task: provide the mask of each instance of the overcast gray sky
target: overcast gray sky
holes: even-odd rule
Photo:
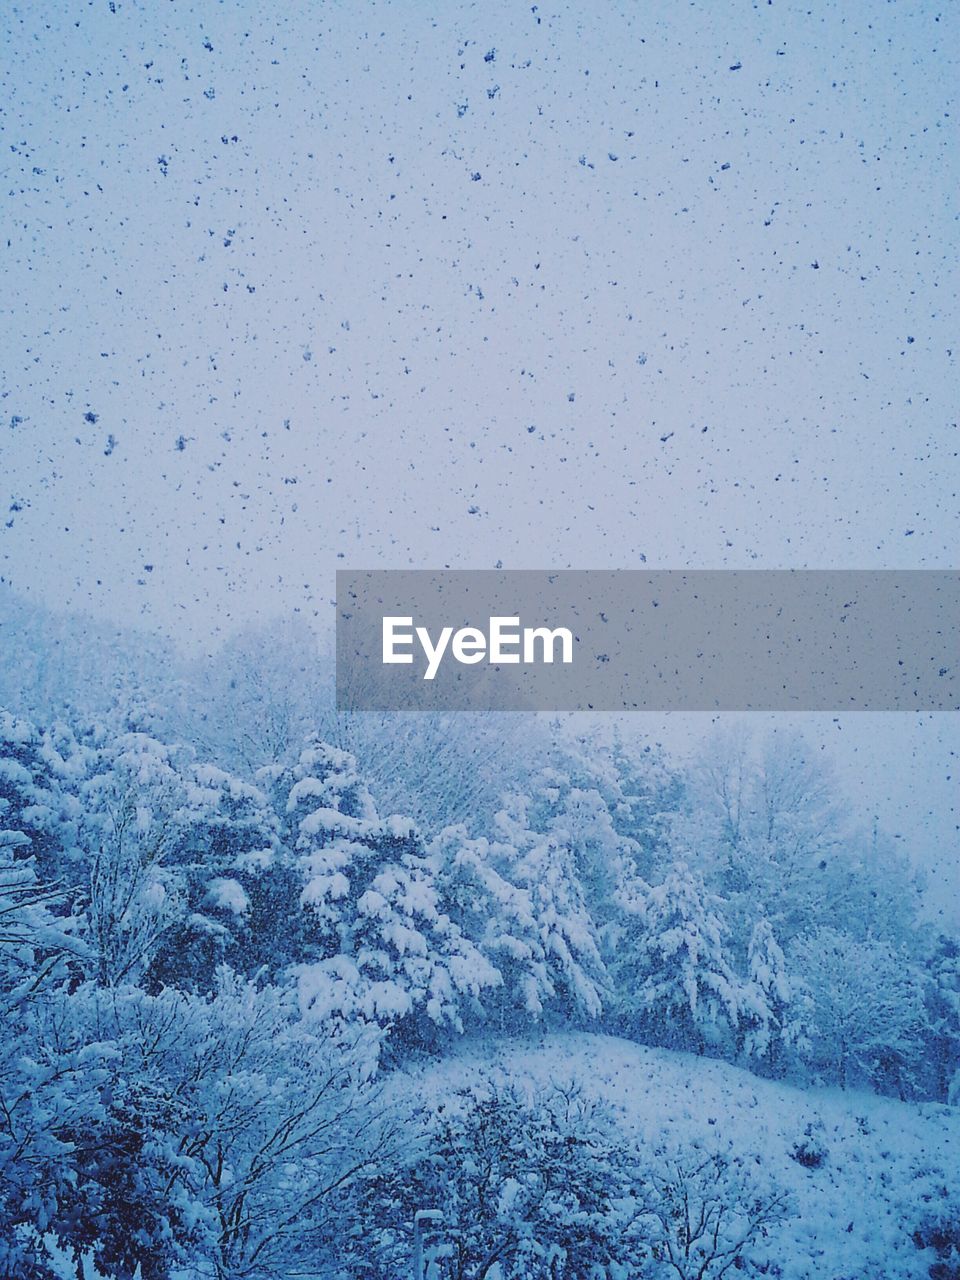
[[[960,9],[933,4],[595,3],[568,6],[491,3],[160,4],[99,1],[8,5],[3,14],[3,267],[0,414],[0,574],[18,590],[50,603],[172,632],[186,647],[211,646],[241,622],[297,608],[327,626],[335,567],[957,567],[960,523],[956,358],[958,173],[954,84],[960,83]],[[955,718],[853,717],[817,729],[892,824],[922,825],[923,858],[960,893]]]

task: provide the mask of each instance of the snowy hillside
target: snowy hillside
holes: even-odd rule
[[[726,1063],[639,1045],[609,1036],[573,1033],[548,1036],[525,1044],[498,1044],[487,1053],[465,1052],[439,1065],[409,1072],[402,1087],[421,1098],[443,1097],[486,1076],[532,1089],[572,1082],[614,1107],[625,1132],[647,1146],[735,1154],[757,1164],[762,1176],[789,1193],[791,1216],[755,1248],[753,1256],[759,1267],[786,1280],[902,1280],[927,1277],[936,1260],[931,1250],[919,1250],[911,1237],[917,1224],[960,1179],[960,1109],[933,1103],[902,1103],[860,1091],[806,1090],[760,1079]]]

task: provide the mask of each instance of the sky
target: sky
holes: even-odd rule
[[[3,227],[0,329],[0,578],[36,601],[170,634],[187,650],[210,649],[243,624],[296,609],[322,630],[330,626],[335,568],[790,568],[956,568],[960,531],[956,92],[960,77],[960,9],[924,3],[460,3],[156,3],[7,4],[0,18]],[[860,716],[814,724],[858,790],[892,822],[923,829],[921,859],[960,894],[956,717]]]

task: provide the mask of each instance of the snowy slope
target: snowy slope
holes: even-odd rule
[[[772,1263],[770,1273],[788,1280],[892,1280],[927,1277],[933,1253],[918,1251],[909,1235],[926,1209],[925,1197],[940,1197],[942,1187],[960,1184],[960,1110],[936,1104],[903,1103],[856,1091],[804,1090],[758,1078],[729,1064],[642,1046],[615,1038],[588,1034],[562,1034],[531,1042],[499,1043],[484,1053],[472,1048],[443,1063],[411,1072],[403,1083],[422,1098],[441,1095],[485,1072],[535,1085],[573,1081],[610,1103],[622,1118],[624,1128],[652,1147],[663,1141],[685,1145],[697,1141],[715,1149],[756,1157],[768,1177],[791,1193],[795,1214],[758,1251]],[[806,1168],[790,1154],[809,1126],[827,1152],[820,1168]]]

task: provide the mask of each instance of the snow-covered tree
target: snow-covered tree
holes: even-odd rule
[[[715,1049],[729,1043],[737,1025],[742,997],[740,983],[727,956],[721,900],[707,891],[700,876],[681,863],[676,863],[661,883],[652,886],[637,880],[623,902],[624,910],[632,919],[632,926],[621,941],[615,977],[620,1017],[630,1032],[669,1046],[703,1051],[708,1045]]]
[[[245,629],[229,639],[217,653],[200,661],[183,674],[168,718],[176,735],[193,743],[201,756],[249,780],[260,767],[293,763],[330,695],[329,664],[323,660],[315,635],[304,621],[292,617]]]
[[[62,845],[62,799],[48,761],[44,761],[41,735],[28,723],[0,712],[0,1270],[14,1280],[44,1277],[45,1271],[32,1225],[42,1221],[55,1205],[57,1192],[68,1175],[62,1164],[66,1149],[59,1130],[65,1117],[78,1107],[78,1098],[86,1092],[86,1081],[62,1061],[50,1071],[37,1059],[41,1040],[36,1031],[47,1002],[63,985],[85,955],[73,919],[67,913],[67,896],[59,885],[40,879],[38,863],[51,868]]]
[[[610,1111],[569,1086],[534,1091],[498,1081],[480,1080],[413,1114],[407,1124],[424,1134],[399,1178],[384,1175],[370,1180],[365,1189],[364,1229],[349,1258],[360,1275],[362,1264],[383,1280],[405,1280],[409,1273],[408,1225],[417,1209],[429,1204],[444,1214],[436,1247],[429,1248],[429,1274],[437,1280],[589,1280],[610,1275],[637,1275],[646,1252],[642,1238],[631,1228],[638,1193],[637,1156]]]
[[[490,841],[485,837],[471,838],[464,825],[445,828],[431,843],[428,851],[442,911],[457,925],[463,934],[472,939],[496,975],[467,1013],[481,1021],[491,1020],[502,1029],[538,1019],[553,992],[543,947],[539,940],[533,904],[528,890],[514,883],[509,877],[513,853],[512,847]]]
[[[212,764],[198,763],[191,749],[161,742],[149,733],[129,728],[130,716],[123,716],[122,729],[109,717],[84,730],[60,764],[77,806],[76,846],[64,865],[85,911],[86,930],[101,982],[143,981],[152,989],[166,983],[209,991],[217,965],[225,961],[250,974],[264,964],[275,970],[290,962],[292,944],[288,928],[299,890],[279,836],[277,818],[263,792]]]
[[[931,1033],[930,1066],[932,1070],[932,1089],[934,1095],[955,1105],[960,1105],[960,939],[942,934],[937,940],[929,961],[931,980],[928,992],[928,1016]]]
[[[56,726],[52,732],[44,733],[30,722],[0,709],[0,829],[16,834],[17,847],[29,850],[41,879],[49,882],[63,879],[75,854],[79,806],[70,794],[70,777],[58,747],[71,754],[75,747],[72,736],[63,724]],[[6,841],[9,848],[15,842],[12,833]]]
[[[916,916],[920,901],[920,884],[904,853],[877,830],[858,826],[841,803],[837,785],[823,756],[796,734],[775,734],[757,745],[741,733],[727,733],[708,743],[692,767],[688,809],[677,825],[676,836],[686,858],[703,874],[708,887],[725,898],[732,953],[739,967],[748,965],[747,949],[755,922],[767,919],[785,950],[793,940],[820,927],[835,927],[859,939],[885,938],[895,947],[917,943]]]
[[[301,883],[302,962],[298,968],[301,996],[307,1007],[396,1027],[394,1041],[426,1046],[438,1033],[462,1030],[461,1003],[476,1002],[483,990],[498,981],[493,967],[453,920],[442,911],[431,868],[412,823],[397,817],[381,821],[351,756],[315,740],[307,745],[293,769],[262,777],[275,791],[286,791],[287,840],[294,853]]]
[[[491,848],[499,880],[521,891],[521,899],[501,899],[513,916],[514,935],[521,946],[514,953],[518,962],[505,977],[506,990],[516,992],[526,1013],[536,1019],[547,1013],[564,1021],[596,1017],[602,1012],[607,986],[606,968],[600,953],[597,926],[589,910],[571,847],[556,835],[531,828],[528,797],[514,793],[495,819],[495,832],[499,838]],[[507,920],[507,937],[511,926]]]
[[[279,836],[279,822],[265,795],[256,787],[212,765],[189,762],[183,772],[186,805],[182,812],[179,836],[167,859],[182,883],[186,906],[151,968],[150,980],[153,985],[173,982],[182,987],[210,990],[216,968],[222,961],[249,975],[264,967],[275,974],[294,959],[295,931],[289,926],[296,913],[299,888],[292,861]]]
[[[658,1267],[652,1274],[673,1277],[677,1280],[717,1280],[732,1273],[766,1274],[770,1268],[766,1260],[755,1266],[750,1257],[755,1245],[776,1230],[791,1211],[787,1194],[760,1176],[753,1161],[733,1153],[685,1148],[681,1151],[658,1151],[651,1177],[652,1191],[640,1222]]]
[[[142,732],[113,735],[107,725],[99,725],[82,743],[87,772],[76,789],[82,810],[78,837],[88,878],[86,901],[86,932],[98,982],[108,985],[136,981],[147,972],[166,936],[184,914],[184,881],[172,862],[189,817],[189,800],[184,780],[183,754]]]
[[[861,941],[826,926],[794,943],[789,952],[789,972],[798,997],[791,1008],[791,1035],[801,1055],[817,1073],[844,1086],[861,1080],[903,1097],[916,1086],[915,1069],[927,1031],[926,977],[909,955],[885,941]]]
[[[734,946],[739,946],[742,960],[757,915],[767,918],[785,942],[810,925],[814,913],[823,924],[824,873],[842,859],[840,850],[845,830],[828,770],[798,735],[773,735],[758,747],[741,730],[718,735],[704,747],[691,770],[690,809],[681,828],[682,839],[710,885],[726,899]]]
[[[389,1158],[399,1136],[376,1104],[371,1076],[376,1048],[363,1031],[338,1029],[318,1018],[302,1019],[294,990],[249,982],[224,967],[212,998],[168,989],[152,996],[130,983],[104,988],[92,983],[56,995],[35,1011],[14,1133],[18,1144],[7,1164],[0,1197],[11,1198],[11,1168],[18,1197],[3,1225],[28,1224],[23,1251],[32,1266],[29,1249],[37,1234],[53,1236],[77,1262],[87,1253],[100,1273],[121,1280],[163,1280],[187,1273],[227,1280],[265,1279],[298,1273],[307,1261],[320,1266],[335,1232],[346,1186],[359,1171]],[[23,1280],[45,1273],[26,1268]]]
[[[560,1021],[598,1016],[607,982],[593,926],[584,904],[569,852],[551,836],[538,836],[504,811],[499,824],[500,834],[513,838],[490,842],[486,837],[471,838],[463,826],[447,828],[432,842],[429,852],[443,910],[476,945],[493,969],[495,979],[482,994],[478,1014],[506,1030],[548,1018]]]
[[[776,1074],[782,1071],[786,1017],[791,997],[786,961],[769,921],[761,918],[753,928],[747,954],[747,977],[740,987],[739,1039],[742,1052]]]
[[[537,830],[552,834],[571,851],[588,907],[607,941],[616,944],[619,889],[624,881],[638,874],[651,877],[667,856],[672,816],[681,799],[677,776],[668,768],[660,748],[648,743],[626,742],[621,735],[603,736],[597,731],[571,736],[558,730],[547,760],[531,778],[528,786],[527,821]]]

